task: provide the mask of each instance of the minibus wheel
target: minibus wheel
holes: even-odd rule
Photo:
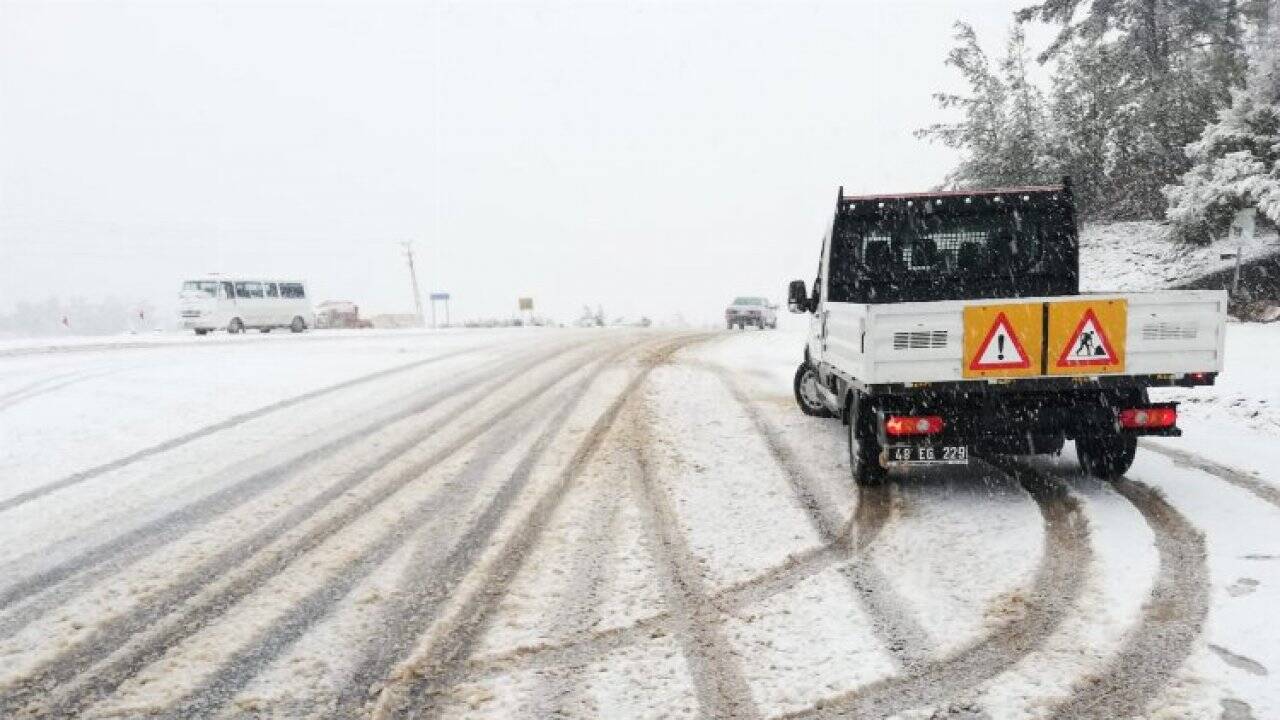
[[[295,316],[290,325],[291,332],[296,333],[302,333],[306,328],[306,324],[303,318],[299,316]]]
[[[227,332],[233,334],[238,334],[244,332],[244,324],[240,318],[233,318],[228,325]]]

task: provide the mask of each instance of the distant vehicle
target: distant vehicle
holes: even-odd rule
[[[316,319],[316,328],[365,329],[374,327],[373,321],[359,317],[359,307],[355,303],[347,301],[326,301],[317,306]]]
[[[235,334],[253,328],[265,333],[277,328],[289,328],[292,332],[299,333],[314,325],[314,318],[307,296],[305,283],[296,281],[232,278],[213,276],[203,279],[184,281],[181,291],[179,313],[182,327],[193,330],[199,336],[214,330],[223,330]]]
[[[749,325],[763,329],[767,328],[776,329],[777,325],[777,305],[771,304],[765,297],[736,297],[725,311],[726,327],[732,330],[736,325],[740,330]]]
[[[840,418],[846,425],[851,471],[858,484],[880,483],[889,467],[968,463],[973,454],[1050,454],[1060,452],[1071,438],[1083,471],[1106,480],[1122,476],[1133,463],[1138,436],[1180,436],[1175,402],[1150,402],[1148,388],[1212,386],[1222,368],[1227,295],[1221,291],[1171,291],[1080,294],[1075,209],[1069,179],[1059,186],[849,197],[840,192],[811,293],[799,279],[789,287],[789,310],[812,313],[807,343],[793,383],[796,399],[805,414]]]

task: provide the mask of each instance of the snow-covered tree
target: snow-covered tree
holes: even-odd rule
[[[1055,152],[1076,177],[1090,213],[1101,217],[1134,219],[1158,217],[1165,207],[1164,186],[1181,176],[1192,165],[1184,150],[1229,102],[1231,89],[1243,83],[1244,59],[1241,40],[1244,25],[1258,13],[1257,0],[1047,0],[1017,13],[1021,21],[1037,20],[1060,26],[1059,34],[1041,56],[1042,61],[1055,60]]]
[[[969,89],[966,94],[936,93],[934,97],[943,109],[960,111],[962,119],[951,123],[937,123],[916,132],[917,137],[932,139],[962,152],[961,164],[945,179],[949,187],[996,187],[1040,182],[1052,175],[1047,154],[1047,133],[1043,95],[1028,77],[1028,56],[1023,29],[1016,25],[1011,32],[1004,56],[995,67],[982,49],[972,26],[962,22],[956,24],[956,45],[949,54],[946,63],[960,72]]]
[[[1272,0],[1249,48],[1250,68],[1246,87],[1233,92],[1231,105],[1221,112],[1216,122],[1206,127],[1199,139],[1187,146],[1187,153],[1195,165],[1177,183],[1165,189],[1169,202],[1168,216],[1181,239],[1192,242],[1206,242],[1224,229],[1235,210],[1254,205],[1263,217],[1275,224],[1280,224],[1280,0]]]

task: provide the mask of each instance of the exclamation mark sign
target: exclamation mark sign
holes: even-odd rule
[[[1005,356],[1004,355],[1005,335],[1004,337],[1003,331],[997,335],[998,351],[998,359],[1003,360]]]

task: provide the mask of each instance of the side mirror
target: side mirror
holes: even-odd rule
[[[789,283],[788,296],[788,308],[791,313],[801,313],[810,311],[808,295],[804,280],[795,280]]]

